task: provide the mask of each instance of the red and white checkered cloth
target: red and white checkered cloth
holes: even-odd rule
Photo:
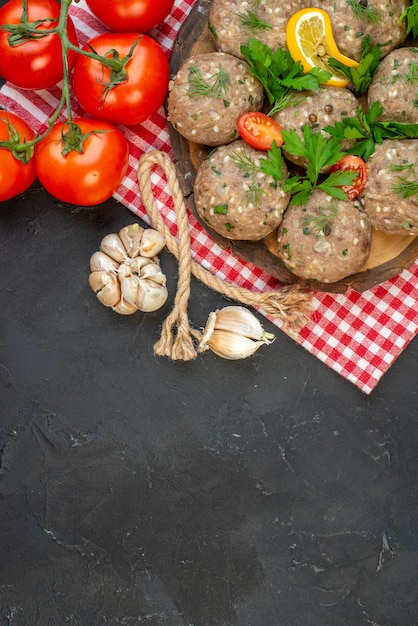
[[[418,332],[418,261],[400,275],[361,294],[350,290],[344,294],[314,293],[314,311],[309,322],[294,339],[302,346],[365,393],[371,393],[383,375]],[[194,217],[190,216],[192,251],[195,260],[226,281],[259,292],[280,288],[280,283],[273,277],[256,267],[235,257],[227,250],[221,249],[208,235]],[[137,176],[138,158],[151,149],[172,153],[163,107],[152,118],[140,126],[137,131],[121,127],[130,145],[129,171],[114,197],[131,211],[149,223],[139,195]],[[46,122],[58,103],[60,96],[60,86],[36,92],[18,90],[6,83],[0,91],[0,105],[13,111],[25,119],[35,131],[44,131]],[[171,14],[160,28],[153,31],[152,35],[169,55],[178,31],[196,0],[175,0]],[[84,0],[70,6],[70,13],[77,29],[81,45],[97,34],[108,30],[90,12]],[[162,215],[171,232],[176,235],[176,219],[166,182],[155,172],[153,180],[154,189]],[[83,112],[74,100],[73,114],[82,116]]]

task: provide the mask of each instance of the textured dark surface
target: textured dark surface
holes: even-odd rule
[[[135,220],[131,213],[113,200],[97,208],[75,209],[53,200],[36,184],[21,199],[3,203],[0,212],[0,623],[9,626],[46,625],[247,626],[411,626],[418,623],[418,514],[417,343],[413,341],[369,397],[364,395],[264,320],[265,328],[277,333],[276,341],[246,361],[228,362],[208,353],[187,364],[153,356],[153,346],[174,300],[178,266],[169,253],[162,254],[162,266],[168,277],[170,300],[157,313],[121,317],[101,305],[88,287],[89,259],[103,236]],[[208,313],[227,302],[193,279],[189,315],[195,327],[204,326]]]

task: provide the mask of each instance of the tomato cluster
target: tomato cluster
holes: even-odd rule
[[[90,10],[112,31],[96,36],[80,49],[75,25],[68,15],[69,0],[64,3],[52,0],[9,0],[0,9],[0,77],[21,89],[39,90],[52,87],[63,79],[63,89],[68,91],[70,81],[76,98],[88,117],[51,124],[45,134],[39,137],[16,115],[0,109],[0,202],[24,192],[37,177],[48,192],[62,201],[87,206],[98,204],[109,198],[120,185],[128,166],[128,144],[122,132],[115,125],[136,126],[152,116],[164,102],[168,90],[169,72],[168,60],[161,46],[147,32],[166,19],[175,0],[86,0]],[[61,107],[68,103],[68,99],[63,99]],[[66,3],[66,13],[62,8]]]

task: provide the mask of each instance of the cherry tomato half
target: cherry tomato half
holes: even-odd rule
[[[58,33],[42,37],[24,40],[20,45],[12,46],[9,43],[10,32],[0,28],[0,76],[19,88],[37,90],[51,87],[60,81],[63,77],[62,48]],[[49,30],[57,26],[60,13],[60,3],[54,0],[27,0],[27,18],[29,23],[46,20],[38,25],[36,29]],[[21,0],[10,0],[0,8],[0,26],[7,24],[20,25],[23,9]],[[67,31],[70,41],[77,47],[78,41],[75,28],[71,18],[67,19]],[[67,59],[69,68],[73,67],[77,53],[70,49]]]
[[[169,72],[168,61],[161,46],[148,35],[131,33],[105,33],[94,38],[82,48],[90,52],[92,47],[98,55],[112,57],[117,53],[121,60],[132,54],[125,66],[126,76],[115,86],[115,78],[101,61],[78,54],[74,69],[73,84],[76,97],[83,109],[93,118],[102,119],[114,124],[124,124],[130,126],[141,123],[155,113],[164,102],[168,90]]]
[[[271,147],[274,140],[279,148],[283,142],[282,133],[283,127],[269,116],[260,112],[247,112],[240,116],[238,123],[238,131],[241,137],[250,145],[255,149],[268,151]]]
[[[174,4],[174,0],[86,0],[87,4],[96,17],[109,28],[116,32],[140,32],[145,33],[157,26],[168,16]]]
[[[99,204],[110,198],[119,186],[127,170],[129,153],[128,144],[123,134],[113,126],[103,121],[81,118],[73,121],[85,138],[82,143],[82,151],[72,150],[66,154],[62,153],[66,146],[62,136],[69,131],[68,122],[57,122],[49,133],[35,148],[35,164],[38,177],[45,189],[56,198],[64,202],[81,206],[90,206]]]
[[[32,185],[36,178],[35,164],[33,157],[26,163],[16,158],[8,148],[0,146],[0,201],[4,201],[14,197],[22,193]],[[34,138],[35,134],[25,121],[13,113],[0,110],[0,143],[12,141],[21,142],[30,141]]]
[[[350,186],[343,186],[342,188],[350,200],[356,198],[364,189],[368,179],[368,172],[366,163],[362,158],[354,155],[346,155],[331,168],[331,173],[340,170],[346,171],[349,170],[358,172],[358,175]]]

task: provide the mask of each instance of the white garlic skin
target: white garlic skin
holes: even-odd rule
[[[113,311],[121,315],[130,315],[138,311],[137,307],[134,306],[130,304],[126,301],[122,299],[116,304],[116,305],[112,307]]]
[[[273,343],[274,335],[265,331],[257,318],[246,307],[236,306],[229,306],[210,314],[199,347],[199,352],[209,349],[220,357],[231,360],[236,360],[246,358],[252,355],[263,345]]]
[[[121,229],[118,234],[113,233],[105,236],[101,241],[100,250],[95,252],[90,258],[90,267],[89,284],[99,300],[105,306],[111,307],[115,312],[124,315],[128,315],[140,310],[144,312],[151,312],[157,310],[166,302],[168,295],[165,276],[161,270],[159,259],[156,255],[165,245],[164,237],[158,232],[152,229],[145,230],[138,224],[132,224]],[[140,253],[144,248],[145,254]]]
[[[89,284],[99,300],[104,306],[113,307],[120,301],[121,295],[121,289],[118,277],[102,270],[90,272],[89,280]]]
[[[109,256],[114,260],[120,263],[128,258],[127,252],[120,238],[117,234],[109,234],[104,237],[101,242],[100,247],[100,251],[101,251]]]
[[[129,262],[126,262],[120,266],[118,274],[120,280],[122,296],[124,300],[134,306],[139,310],[146,312],[151,312],[160,308],[167,301],[168,293],[166,286],[166,278],[159,266],[151,260],[140,257],[137,257]]]
[[[146,258],[152,258],[159,254],[165,246],[165,238],[163,234],[156,230],[151,228],[145,229],[141,228],[139,224],[136,223],[125,227],[119,231],[119,236],[126,250],[129,257],[132,258],[139,256]]]
[[[147,229],[143,234],[140,247],[139,249],[139,253],[142,257],[149,258],[156,256],[165,246],[165,239],[163,235],[158,231],[151,229]]]
[[[108,272],[115,275],[120,264],[102,251],[97,251],[91,256],[90,263],[90,269],[92,272],[97,271],[101,271]]]
[[[126,226],[119,231],[119,236],[126,250],[129,257],[132,258],[138,256],[142,238],[143,236],[144,230],[137,222],[128,226]]]

